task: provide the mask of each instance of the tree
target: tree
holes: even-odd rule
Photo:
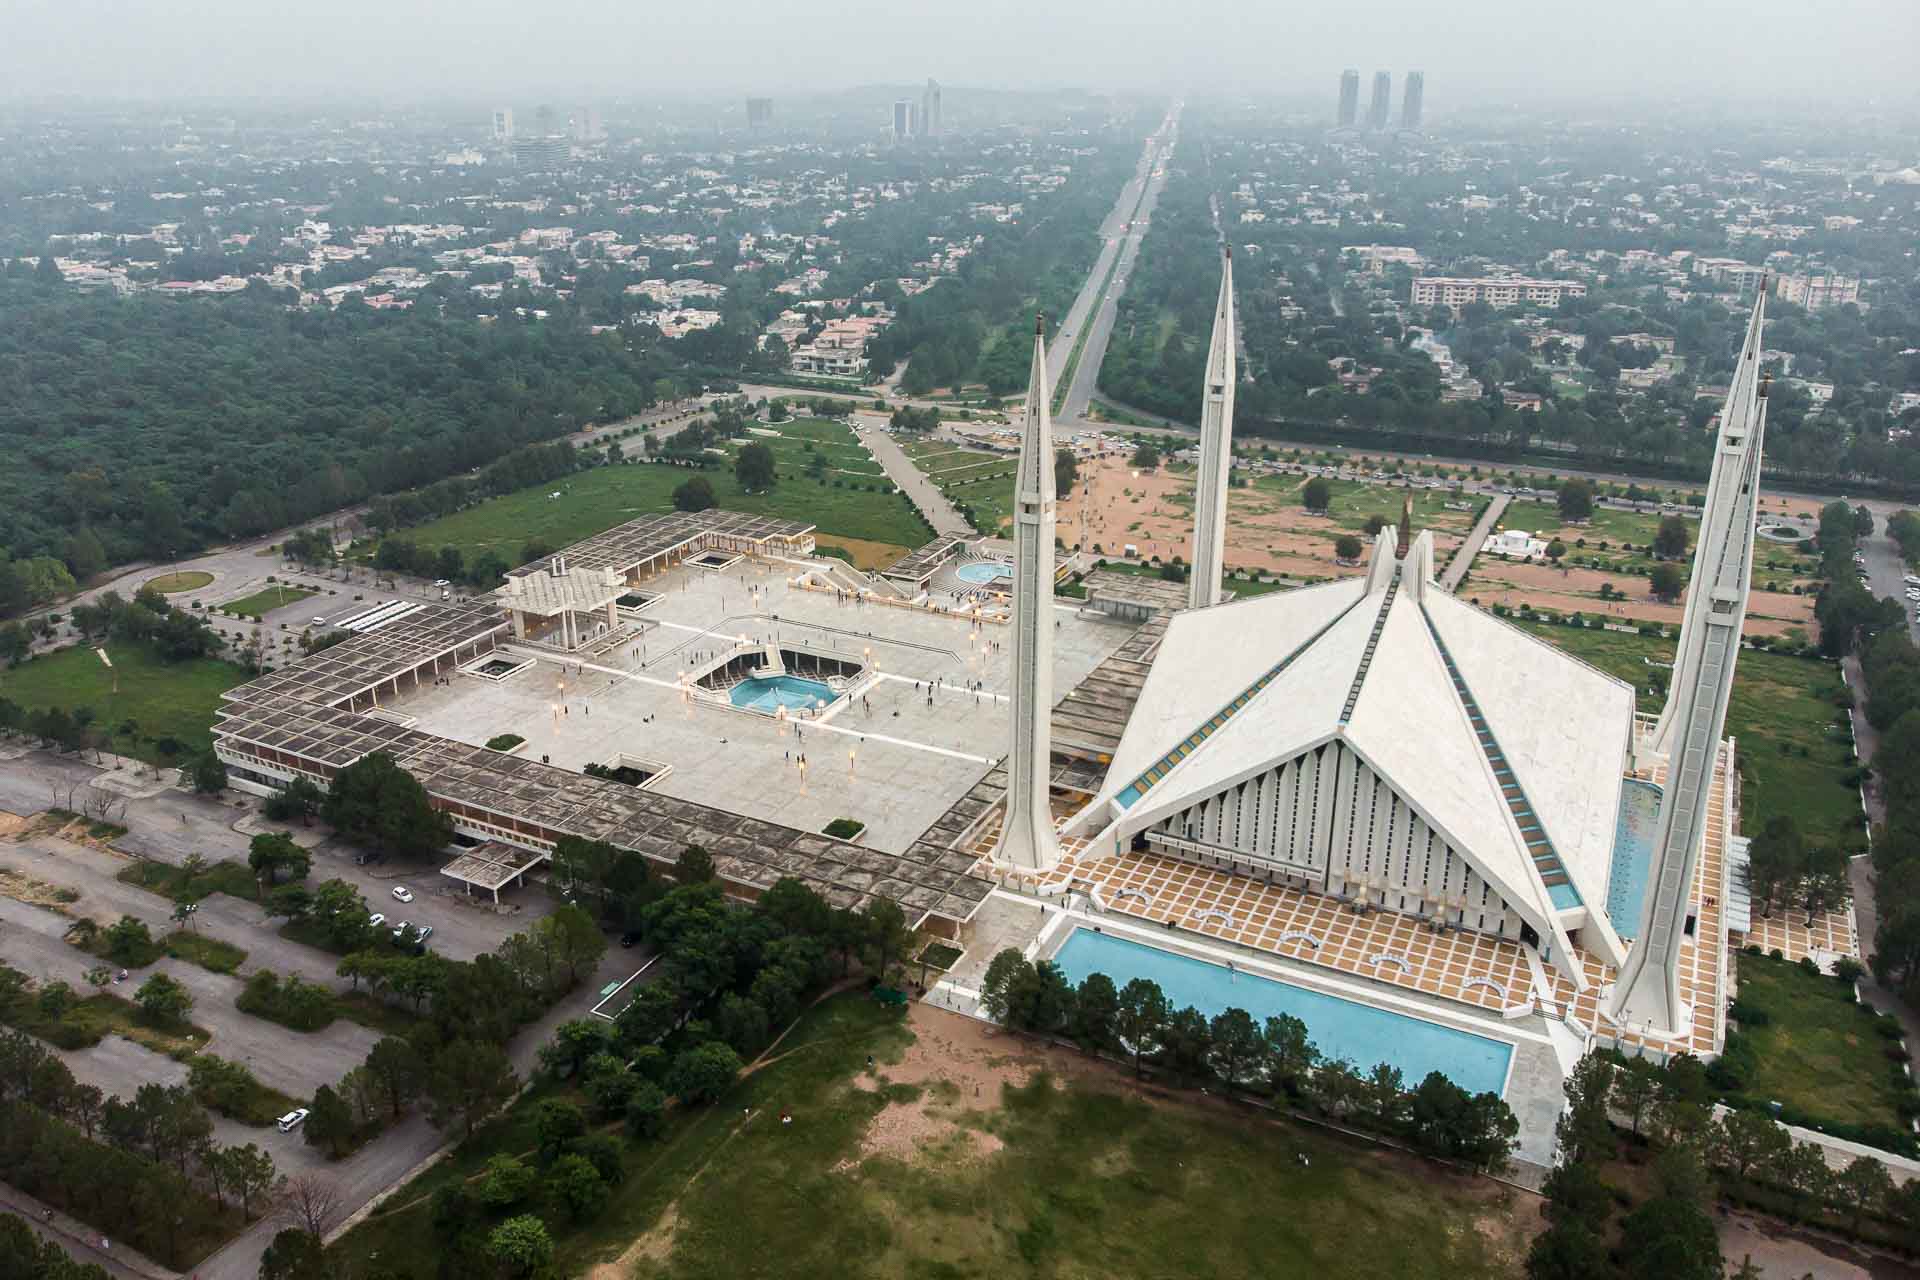
[[[372,752],[334,775],[320,815],[346,838],[380,852],[423,861],[436,855],[453,842],[451,819],[431,805],[424,788],[386,752]]]
[[[1017,948],[1006,948],[995,954],[982,979],[980,1004],[983,1012],[993,1021],[1007,1024],[1012,993],[1024,970],[1029,970],[1031,965]]]
[[[1054,462],[1056,493],[1062,496],[1071,494],[1078,478],[1078,461],[1073,449],[1062,447],[1056,449]]]
[[[1076,992],[1069,1021],[1069,1033],[1081,1047],[1089,1052],[1098,1053],[1112,1047],[1119,1000],[1118,993],[1111,979],[1103,973],[1093,973],[1083,980]]]
[[[1299,1082],[1312,1070],[1321,1055],[1310,1040],[1305,1023],[1295,1016],[1284,1014],[1267,1018],[1262,1032],[1267,1043],[1267,1060],[1274,1083],[1287,1087],[1290,1093],[1297,1091]]]
[[[1269,1056],[1267,1043],[1251,1016],[1243,1009],[1229,1008],[1213,1018],[1209,1026],[1215,1073],[1226,1085],[1230,1095],[1237,1091],[1243,1080],[1261,1078],[1266,1074]]]
[[[674,871],[675,877],[681,884],[700,884],[713,881],[717,875],[712,857],[701,845],[688,845],[677,858]]]
[[[1335,540],[1334,546],[1336,559],[1347,562],[1358,561],[1363,553],[1364,547],[1360,539],[1352,534],[1341,534]]]
[[[1308,511],[1324,513],[1329,511],[1332,497],[1331,485],[1325,478],[1316,476],[1309,479],[1302,488],[1302,504]]]
[[[1893,1194],[1894,1185],[1886,1166],[1874,1157],[1860,1156],[1834,1177],[1833,1186],[1842,1202],[1849,1208],[1852,1228],[1857,1235],[1866,1214],[1879,1212]]]
[[[741,1066],[739,1058],[731,1047],[721,1042],[711,1041],[683,1051],[673,1060],[666,1087],[686,1105],[701,1105],[716,1102],[736,1082]]]
[[[262,884],[263,890],[270,890],[277,882],[282,871],[288,872],[292,880],[304,879],[311,869],[311,854],[284,833],[268,832],[255,835],[250,839],[248,864]]]
[[[1628,1115],[1633,1133],[1638,1136],[1646,1113],[1656,1099],[1660,1085],[1659,1073],[1652,1063],[1643,1057],[1630,1058],[1614,1075],[1611,1089],[1612,1103]]]
[[[1156,446],[1149,441],[1141,441],[1137,445],[1130,459],[1130,465],[1135,468],[1150,471],[1158,468],[1162,457]]]
[[[579,1154],[568,1154],[558,1159],[547,1174],[546,1183],[553,1195],[565,1205],[572,1220],[581,1223],[597,1216],[604,1208],[609,1197],[609,1188],[600,1173],[588,1159]]]
[[[626,1133],[635,1140],[657,1137],[664,1126],[667,1103],[667,1097],[659,1087],[648,1081],[641,1081],[629,1099],[625,1114]]]
[[[1593,488],[1588,480],[1578,477],[1563,480],[1557,492],[1557,504],[1561,519],[1566,522],[1578,522],[1590,519],[1593,511]]]
[[[370,1079],[390,1110],[393,1119],[398,1120],[406,1108],[421,1095],[427,1081],[427,1067],[418,1050],[409,1041],[393,1036],[385,1036],[373,1046],[365,1061],[365,1068]]]
[[[222,1156],[224,1166],[223,1180],[229,1189],[240,1198],[244,1217],[251,1218],[255,1204],[264,1207],[279,1180],[272,1156],[251,1142],[241,1146],[223,1148]]]
[[[135,1002],[149,1020],[161,1023],[176,1023],[184,1020],[194,1005],[194,997],[182,984],[165,974],[156,973],[146,979],[135,994]]]
[[[217,794],[227,789],[228,779],[226,767],[214,752],[210,750],[197,756],[189,771],[195,792],[201,794]]]
[[[1546,550],[1547,557],[1551,560],[1557,562],[1566,554],[1566,544],[1557,538],[1549,543]]]
[[[280,1202],[280,1216],[288,1225],[305,1232],[317,1240],[322,1239],[333,1224],[341,1209],[341,1194],[338,1185],[329,1179],[315,1174],[302,1174],[287,1178]]]
[[[1674,564],[1668,563],[1654,564],[1649,573],[1650,593],[1658,600],[1669,602],[1677,601],[1686,585],[1684,576]]]
[[[330,1086],[322,1085],[316,1090],[309,1107],[310,1113],[302,1128],[307,1145],[324,1150],[329,1158],[338,1158],[351,1148],[355,1134],[355,1121],[349,1105],[337,1090]]]
[[[481,1203],[492,1208],[507,1208],[522,1202],[532,1193],[539,1180],[538,1171],[515,1155],[508,1153],[499,1153],[490,1157],[478,1185],[478,1197]]]
[[[775,461],[770,447],[763,443],[756,442],[744,446],[740,449],[735,462],[735,479],[744,493],[761,493],[771,489],[776,481]]]
[[[371,932],[369,907],[356,886],[347,881],[336,878],[325,882],[312,892],[307,912],[308,917],[320,923],[334,948],[349,952],[362,944]]]
[[[862,913],[866,936],[864,951],[873,961],[872,972],[883,984],[895,962],[901,958],[912,936],[901,907],[893,899],[877,897],[872,899]]]
[[[1676,560],[1686,555],[1691,538],[1689,521],[1677,514],[1663,517],[1658,525],[1652,546],[1655,554],[1663,559]]]
[[[564,1022],[555,1028],[552,1041],[540,1050],[542,1066],[562,1076],[578,1075],[589,1059],[606,1052],[610,1047],[612,1035],[608,1024],[597,1018],[580,1018]]]
[[[1684,1146],[1664,1150],[1654,1165],[1660,1192],[1642,1203],[1623,1223],[1619,1254],[1623,1274],[1631,1280],[1723,1280],[1724,1264],[1714,1221],[1697,1198],[1703,1182],[1698,1173],[1697,1157]]]
[[[322,1280],[330,1274],[324,1257],[324,1248],[318,1236],[298,1227],[289,1226],[277,1232],[260,1258],[259,1280]]]
[[[684,512],[698,512],[717,507],[718,501],[710,481],[705,476],[694,476],[674,489],[671,496],[675,509]]]
[[[544,1165],[552,1163],[568,1144],[585,1133],[587,1129],[586,1117],[578,1105],[564,1099],[548,1098],[542,1100],[534,1110],[534,1125],[540,1162]]]
[[[528,1276],[545,1268],[552,1258],[555,1247],[544,1223],[538,1216],[527,1214],[507,1219],[494,1228],[487,1237],[486,1252],[512,1277]]]
[[[1159,1052],[1171,1014],[1169,1002],[1157,984],[1145,978],[1134,978],[1120,990],[1113,1030],[1121,1045],[1132,1057],[1136,1078],[1140,1077],[1145,1057]],[[1017,950],[1000,954],[1020,958]]]
[[[519,1083],[505,1054],[497,1045],[457,1039],[440,1050],[435,1056],[427,1092],[430,1118],[436,1127],[444,1128],[459,1121],[464,1136],[470,1138],[478,1122],[511,1097]]]
[[[104,934],[108,958],[123,965],[136,966],[151,963],[158,951],[146,924],[137,918],[124,915],[116,923],[108,927]]]
[[[1787,1154],[1791,1146],[1790,1135],[1768,1115],[1758,1110],[1730,1109],[1722,1115],[1708,1132],[1709,1150],[1716,1165],[1732,1173],[1736,1179],[1745,1182],[1755,1170],[1774,1165]]]

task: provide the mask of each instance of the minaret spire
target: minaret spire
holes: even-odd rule
[[[1190,607],[1201,608],[1219,603],[1223,578],[1225,523],[1231,456],[1231,436],[1235,387],[1237,376],[1230,244],[1224,254],[1221,284],[1205,371],[1189,599]]]
[[[1047,383],[1044,315],[1036,319],[1030,382],[1024,412],[1015,496],[1011,724],[1006,812],[994,860],[1043,871],[1058,862],[1058,846],[1049,801],[1052,640],[1054,628],[1052,613],[1056,514],[1055,471],[1050,435],[1050,390]]]
[[[1764,283],[1755,305],[1722,414],[1669,697],[1655,733],[1654,751],[1666,757],[1664,789],[1639,930],[1615,983],[1607,1015],[1615,1022],[1657,1037],[1684,1040],[1693,1025],[1691,1008],[1684,1001],[1679,976],[1694,881],[1704,843],[1716,761],[1722,738],[1749,591],[1768,390],[1759,372],[1765,297]],[[1716,949],[1724,940],[1702,937],[1696,945]]]

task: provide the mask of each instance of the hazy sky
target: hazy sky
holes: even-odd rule
[[[0,0],[0,98],[73,95],[307,98],[351,94],[390,104],[454,96],[477,101],[747,90],[776,93],[935,77],[952,86],[1264,90],[1287,95],[1323,91],[1330,100],[1340,67],[1394,70],[1425,69],[1430,112],[1469,102],[1720,95],[1905,111],[1920,100],[1912,68],[1920,42],[1919,0],[1043,0],[506,0]]]

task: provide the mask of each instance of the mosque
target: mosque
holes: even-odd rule
[[[1669,702],[1658,718],[1637,715],[1631,686],[1456,598],[1436,581],[1432,534],[1411,529],[1410,509],[1376,537],[1365,575],[1223,604],[1221,584],[1235,366],[1231,258],[1226,259],[1206,377],[1188,606],[1170,617],[1092,798],[1036,792],[1020,757],[1048,758],[1045,632],[1016,631],[1039,675],[1015,689],[1012,749],[1006,823],[987,863],[1004,882],[1089,905],[1082,922],[1126,933],[1126,915],[1164,926],[1153,946],[1217,939],[1215,964],[1269,952],[1289,983],[1317,965],[1339,971],[1345,998],[1365,1004],[1404,1004],[1422,1018],[1543,1033],[1563,1067],[1597,1040],[1660,1056],[1717,1053],[1725,1040],[1726,932],[1747,929],[1731,743],[1723,738],[1751,563],[1768,385],[1758,371],[1764,299],[1756,301],[1720,427]],[[1048,455],[1047,389],[1036,358],[1016,510],[1021,583],[1045,581],[1053,550],[1051,469],[1028,464]],[[1067,955],[1077,943],[1064,926],[1034,953]],[[1036,592],[1015,597],[1015,615],[1042,607]]]

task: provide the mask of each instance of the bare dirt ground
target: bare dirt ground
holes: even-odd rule
[[[1792,1280],[1810,1276],[1820,1280],[1883,1280],[1916,1274],[1907,1264],[1811,1233],[1792,1229],[1742,1213],[1732,1213],[1720,1218],[1720,1238],[1723,1255],[1735,1267],[1749,1257],[1762,1277]]]
[[[893,544],[829,535],[821,539],[825,544],[842,548],[852,556],[855,567],[864,570],[880,569],[892,565],[905,556],[910,548]]]
[[[11,836],[25,830],[29,824],[29,819],[20,815],[5,811],[0,809],[0,838]]]
[[[1654,621],[1677,626],[1684,616],[1684,603],[1666,604],[1648,598],[1643,581],[1632,576],[1582,568],[1558,568],[1548,565],[1508,562],[1482,555],[1460,594],[1490,609],[1495,603],[1516,607],[1523,604],[1566,612],[1598,613],[1623,622]],[[1818,639],[1818,627],[1813,616],[1814,597],[1781,592],[1753,591],[1750,598],[1744,633],[1751,636],[1774,636],[1799,628],[1811,639]],[[1608,581],[1631,597],[1625,601],[1602,602],[1596,597],[1602,583]]]
[[[976,1128],[963,1128],[956,1117],[965,1112],[990,1112],[1000,1108],[1002,1085],[1024,1086],[1036,1069],[1067,1070],[1067,1063],[1050,1061],[1047,1050],[1034,1050],[980,1022],[916,1003],[909,1009],[909,1025],[915,1037],[898,1062],[883,1063],[854,1079],[852,1087],[872,1091],[891,1085],[914,1085],[921,1090],[913,1101],[891,1103],[876,1116],[862,1143],[862,1156],[883,1155],[907,1161],[935,1144],[944,1148],[958,1137],[976,1158],[990,1155],[1004,1147],[1000,1139]]]
[[[1097,543],[1103,555],[1118,556],[1126,544],[1136,545],[1142,558],[1190,558],[1193,528],[1192,477],[1162,469],[1144,473],[1130,466],[1127,457],[1107,456],[1082,465],[1081,475],[1093,485],[1090,499],[1078,488],[1059,502],[1059,535],[1070,542],[1082,537],[1081,516],[1085,511],[1084,546],[1090,551]],[[1227,539],[1229,567],[1264,570],[1288,576],[1324,578],[1359,574],[1364,566],[1336,564],[1332,544],[1341,534],[1358,532],[1267,492],[1247,488],[1230,491],[1228,506]],[[1435,527],[1436,563],[1444,563],[1461,540],[1460,532]]]

